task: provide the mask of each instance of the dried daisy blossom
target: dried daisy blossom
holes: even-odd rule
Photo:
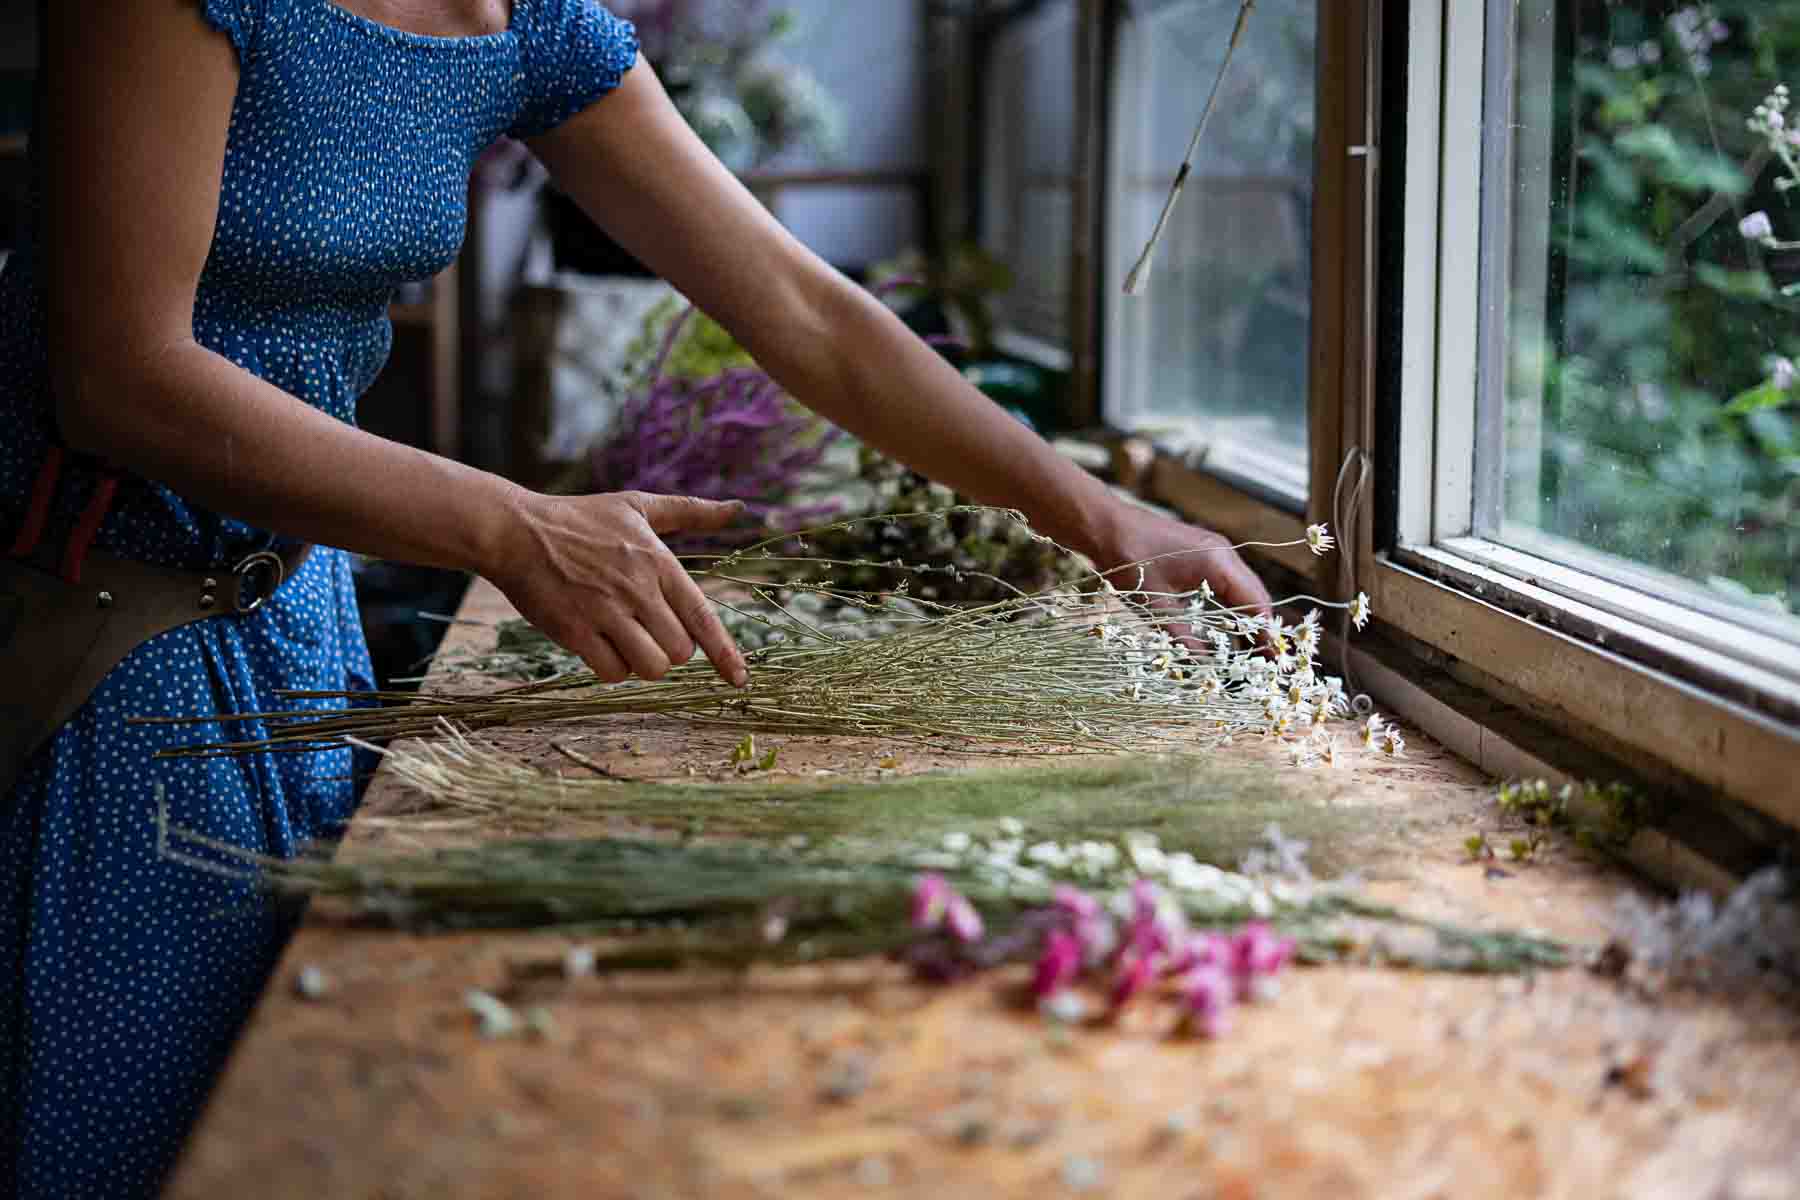
[[[702,659],[678,666],[662,681],[607,685],[582,670],[474,698],[442,693],[292,693],[306,699],[339,698],[360,706],[322,715],[315,710],[241,718],[266,726],[262,737],[163,751],[165,757],[232,755],[274,750],[303,751],[362,741],[441,735],[448,724],[467,731],[655,714],[754,732],[865,736],[1002,754],[1188,752],[1247,736],[1304,743],[1318,728],[1351,716],[1342,681],[1318,671],[1319,632],[1316,614],[1297,623],[1225,607],[1205,589],[1181,594],[1121,589],[1096,572],[1077,588],[1016,595],[977,607],[957,608],[902,596],[841,591],[828,581],[837,561],[801,558],[785,552],[807,536],[786,534],[726,555],[705,556],[694,576],[734,591],[718,606],[767,631],[751,659],[753,683],[743,691],[724,684]],[[805,561],[822,579],[771,586],[759,573]],[[894,563],[914,578],[956,568]],[[892,514],[824,527],[909,518]],[[183,724],[181,718],[133,718],[138,722]],[[851,608],[861,615],[852,623],[831,615]],[[953,514],[929,512],[914,518],[939,521]],[[1163,555],[1137,566],[1207,551]]]

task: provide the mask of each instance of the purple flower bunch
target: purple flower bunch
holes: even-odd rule
[[[1025,913],[1006,934],[986,938],[981,913],[940,874],[921,875],[915,886],[912,911],[914,929],[937,936],[914,947],[906,958],[923,977],[945,982],[987,967],[1030,958],[1035,964],[1029,993],[1043,1005],[1090,977],[1110,976],[1108,1014],[1113,1018],[1146,992],[1172,983],[1185,1029],[1204,1037],[1218,1037],[1228,1030],[1232,1010],[1241,1003],[1271,999],[1278,991],[1280,974],[1293,959],[1297,945],[1262,921],[1250,921],[1232,934],[1190,929],[1180,906],[1157,884],[1141,878],[1130,888],[1131,914],[1121,927],[1099,899],[1070,885],[1058,886],[1048,906]]]
[[[754,366],[734,366],[703,378],[678,377],[666,370],[672,351],[695,310],[689,309],[670,325],[648,376],[648,383],[623,401],[613,435],[596,445],[591,454],[592,477],[603,488],[742,501],[763,528],[792,528],[835,515],[838,506],[829,503],[797,504],[792,500],[844,432],[801,407],[764,371]]]

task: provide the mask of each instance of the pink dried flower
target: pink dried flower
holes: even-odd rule
[[[947,927],[952,936],[964,944],[979,941],[984,931],[984,924],[979,912],[970,901],[954,890],[940,873],[921,874],[915,883],[912,900],[911,917],[914,928],[921,931],[933,931],[941,927]]]
[[[1184,1022],[1189,1029],[1205,1037],[1218,1037],[1228,1029],[1235,988],[1232,978],[1221,965],[1207,964],[1192,968],[1184,976],[1182,982],[1182,1001]]]
[[[1169,968],[1171,973],[1179,974],[1203,967],[1214,967],[1228,971],[1232,966],[1235,953],[1232,940],[1216,933],[1204,932],[1190,935],[1172,957]]]
[[[1157,915],[1161,897],[1160,891],[1154,882],[1140,877],[1133,884],[1131,890],[1133,905],[1133,919],[1134,927],[1154,920]]]
[[[936,873],[926,873],[917,879],[914,887],[911,917],[914,928],[923,931],[935,930],[943,923],[949,907],[950,899],[955,893],[943,876]]]
[[[1066,913],[1077,922],[1094,919],[1103,915],[1103,907],[1097,899],[1070,885],[1063,884],[1056,887],[1053,893],[1052,902],[1054,907]]]
[[[1084,966],[1097,966],[1109,960],[1118,948],[1120,939],[1115,924],[1109,916],[1101,914],[1090,919],[1078,922],[1075,927],[1075,934],[1082,947]]]
[[[948,929],[957,940],[964,943],[973,943],[980,940],[984,932],[984,924],[980,913],[966,897],[952,891],[949,897],[945,918]]]
[[[1078,976],[1082,966],[1082,948],[1077,936],[1062,930],[1056,930],[1049,933],[1044,951],[1037,964],[1032,986],[1032,995],[1040,1000],[1054,996]]]
[[[1246,998],[1264,994],[1272,988],[1274,979],[1292,958],[1296,947],[1293,939],[1277,936],[1265,922],[1249,922],[1231,941],[1231,972],[1236,981],[1239,997]]]
[[[1166,903],[1161,889],[1150,880],[1138,879],[1132,887],[1133,916],[1126,940],[1128,947],[1136,953],[1151,957],[1175,953],[1186,933],[1185,922],[1179,909]]]
[[[1110,1011],[1115,1014],[1121,1011],[1137,996],[1156,980],[1156,972],[1152,954],[1138,953],[1128,958],[1116,979],[1110,999]]]
[[[1083,966],[1094,966],[1106,960],[1117,947],[1118,939],[1113,923],[1099,900],[1072,886],[1060,884],[1053,893],[1052,908],[1067,919],[1081,948]]]

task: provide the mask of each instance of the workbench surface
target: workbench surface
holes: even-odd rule
[[[1115,1027],[1058,1035],[993,978],[946,989],[918,985],[890,963],[565,980],[556,968],[573,942],[550,934],[412,935],[345,926],[316,911],[296,937],[236,1051],[167,1193],[178,1200],[236,1197],[377,1200],[743,1196],[972,1196],[1361,1197],[1800,1197],[1800,1019],[1773,1005],[1644,994],[1581,968],[1504,980],[1343,967],[1294,970],[1275,1002],[1241,1011],[1229,1036],[1209,1043],[1164,1038],[1152,1005]],[[1318,801],[1366,811],[1369,891],[1430,914],[1530,928],[1597,945],[1623,878],[1558,845],[1526,865],[1471,863],[1462,845],[1472,831],[1495,828],[1491,784],[1411,730],[1408,759],[1322,773]],[[732,735],[644,718],[579,731],[582,754],[623,776],[675,775],[725,762]],[[545,1038],[484,1040],[463,997],[472,987],[551,1013]],[[890,750],[823,739],[779,739],[784,767],[859,773]],[[495,590],[477,583],[459,616],[488,624],[510,614]],[[541,736],[517,735],[508,749],[574,770]],[[490,627],[454,626],[446,652],[492,644]],[[364,812],[382,812],[400,801],[394,782],[377,777]],[[307,1000],[294,985],[303,969],[322,971],[328,993]],[[380,836],[358,824],[351,845]]]

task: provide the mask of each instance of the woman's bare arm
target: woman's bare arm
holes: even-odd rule
[[[238,67],[230,42],[204,25],[194,0],[100,0],[50,6],[46,68],[57,82],[44,118],[46,284],[51,382],[62,432],[73,446],[166,485],[210,508],[292,536],[393,559],[479,571],[495,579],[526,615],[608,677],[661,674],[700,644],[728,678],[743,679],[743,661],[706,603],[655,535],[684,528],[714,528],[731,517],[731,508],[676,498],[617,496],[559,499],[535,495],[491,475],[358,431],[245,371],[196,343],[192,321],[196,289],[213,237]]]
[[[1266,611],[1269,595],[1218,535],[1158,518],[1124,503],[976,390],[880,303],[800,245],[704,147],[681,119],[650,69],[640,61],[613,95],[532,143],[559,182],[613,236],[732,332],[792,394],[820,413],[924,474],[978,500],[1019,508],[1042,531],[1109,567],[1182,549],[1205,552],[1192,559],[1165,564],[1152,574],[1151,586],[1179,591],[1209,577],[1225,602]]]

